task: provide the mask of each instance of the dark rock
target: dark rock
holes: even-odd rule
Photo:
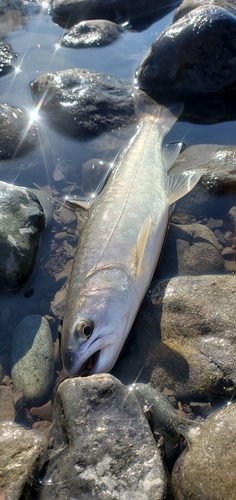
[[[149,426],[144,416],[137,400],[127,388],[109,374],[103,374],[83,378],[67,379],[59,386],[55,402],[54,425],[51,435],[54,441],[54,446],[45,477],[40,500],[48,499],[65,498],[69,500],[76,498],[83,500],[93,497],[99,500],[144,499],[156,499],[160,500],[166,498],[166,478],[160,455]]]
[[[28,484],[32,484],[32,479],[46,450],[47,446],[47,440],[44,434],[29,430],[26,430],[19,426],[11,423],[2,423],[0,426],[0,464],[1,474],[0,497],[5,500],[18,500],[31,497],[24,496],[25,488]],[[32,490],[32,498],[36,498]]]
[[[135,383],[130,386],[130,390],[137,398],[149,423],[154,435],[158,433],[162,436],[169,445],[174,446],[179,443],[180,439],[179,424],[178,416],[169,400],[160,392],[152,387],[148,384]]]
[[[42,104],[42,111],[48,113],[50,119],[58,128],[84,138],[110,130],[116,127],[120,127],[134,119],[134,113],[133,100],[131,95],[132,87],[127,81],[121,80],[113,76],[105,75],[93,71],[82,69],[70,69],[54,73],[50,73],[42,75],[31,83],[31,89],[34,97],[38,102],[45,92],[47,97]]]
[[[1,208],[0,231],[0,251],[1,255],[0,270],[0,289],[5,290],[13,290],[24,286],[31,274],[35,263],[39,242],[39,235],[45,224],[45,217],[41,206],[35,195],[29,190],[25,188],[11,185],[0,181],[0,204]]]
[[[198,434],[192,441],[189,448],[182,453],[175,464],[172,474],[172,482],[174,497],[177,500],[183,500],[187,499],[196,500],[210,500],[208,499],[220,500],[224,499],[231,500],[235,499],[236,477],[234,462],[235,452],[236,426],[236,404],[232,403],[218,411],[207,419],[201,427]]]
[[[83,21],[76,25],[66,33],[62,36],[59,42],[62,46],[73,48],[84,48],[93,46],[98,47],[104,46],[112,43],[118,39],[123,32],[123,28],[110,21],[106,20],[101,20],[97,19],[99,20]]]
[[[0,160],[8,159],[25,154],[35,146],[37,142],[37,135],[35,126],[31,123],[30,118],[27,113],[19,108],[14,107],[7,104],[0,104]]]
[[[52,384],[54,372],[53,342],[50,327],[46,319],[38,314],[24,317],[17,326],[12,338],[11,361],[11,374],[13,383],[16,388],[22,390],[25,401],[35,404],[42,402],[48,393]]]
[[[137,72],[137,76],[140,87],[147,90],[166,91],[181,93],[195,93],[199,92],[208,93],[223,92],[236,88],[236,69],[234,61],[236,46],[236,17],[224,9],[216,6],[195,9],[165,30],[152,45],[143,60]]]
[[[107,19],[114,22],[122,23],[127,22],[138,29],[139,29],[146,25],[145,21],[148,22],[152,22],[164,16],[180,3],[178,0],[170,0],[167,5],[164,0],[154,1],[156,0],[112,0],[112,2],[109,0],[53,0],[52,3],[53,20],[64,27],[70,27],[82,20],[91,19]]]
[[[13,70],[13,66],[14,60],[17,56],[17,55],[13,50],[10,44],[7,43],[3,41],[0,41],[0,76],[1,76],[7,73],[12,70]]]
[[[177,22],[180,19],[193,10],[200,7],[208,7],[212,5],[218,6],[224,8],[230,12],[235,15],[236,13],[236,1],[234,0],[183,0],[183,1],[177,9],[174,15],[173,19],[173,23]]]

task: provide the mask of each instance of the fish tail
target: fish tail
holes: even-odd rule
[[[153,121],[162,128],[162,132],[163,136],[167,134],[182,113],[184,105],[180,102],[174,104],[167,107],[158,103],[148,96],[148,95],[141,91],[136,90],[133,95],[134,106],[135,110],[135,114],[137,118],[140,123],[147,121]]]

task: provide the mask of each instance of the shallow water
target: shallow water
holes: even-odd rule
[[[173,12],[141,32],[127,31],[118,41],[104,48],[74,49],[58,47],[57,44],[64,30],[53,22],[47,8],[41,8],[38,4],[24,2],[25,16],[16,15],[16,11],[8,11],[8,22],[15,23],[14,30],[6,33],[6,24],[0,24],[0,37],[11,44],[13,49],[19,54],[16,64],[16,71],[0,78],[0,102],[33,110],[33,102],[29,86],[30,82],[42,73],[79,67],[110,74],[130,81],[134,81],[135,71],[147,50],[158,34],[171,23]],[[62,134],[54,129],[42,116],[37,122],[39,134],[39,146],[24,157],[1,161],[0,166],[0,180],[28,187],[40,187],[47,190],[54,199],[52,201],[54,210],[60,206],[66,193],[75,184],[80,186],[82,164],[91,158],[98,157],[104,160],[111,161],[133,132],[135,126],[130,126],[124,131],[113,131],[100,137],[85,142]],[[51,257],[50,247],[54,233],[54,220],[42,234],[41,245],[34,273],[26,287],[20,292],[1,295],[1,310],[0,319],[1,329],[0,346],[1,352],[9,352],[13,327],[26,315],[35,313],[51,316],[50,303],[63,283],[63,278],[56,281],[54,276],[66,262],[62,260],[59,264],[54,258],[54,271],[48,263]],[[168,135],[167,141],[183,141],[186,146],[204,143],[216,143],[226,145],[236,145],[236,121],[212,125],[196,125],[186,122],[178,122]],[[55,180],[55,170],[58,165],[65,175],[62,180]],[[57,335],[58,321],[51,323],[54,340]],[[77,245],[75,238],[73,246]]]

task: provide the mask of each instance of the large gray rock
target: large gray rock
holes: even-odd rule
[[[113,76],[106,75],[89,70],[76,68],[53,73],[48,73],[40,76],[31,83],[31,90],[35,99],[39,101],[46,92],[47,98],[43,100],[41,110],[49,114],[50,120],[60,128],[77,136],[86,137],[104,132],[123,125],[134,119],[134,113],[133,100],[131,95],[132,91],[132,87],[127,81],[119,79]]]
[[[173,19],[173,23],[177,22],[177,21],[191,11],[199,7],[208,7],[211,5],[216,5],[224,8],[230,12],[235,15],[236,13],[236,1],[234,0],[183,0],[183,1],[180,5],[175,12]]]
[[[198,397],[207,395],[232,396],[236,380],[235,357],[235,324],[232,312],[235,306],[236,288],[236,281],[234,275],[230,275],[188,276],[180,276],[167,281],[154,283],[148,297],[143,304],[133,329],[133,334],[119,361],[112,372],[125,383],[132,383],[139,374],[139,382],[150,382],[155,387],[162,391],[166,387],[174,392],[177,397],[182,398],[188,396]]]
[[[13,399],[13,393],[11,388],[7,386],[3,385],[0,385],[0,422],[10,422],[14,420],[15,414],[15,409]]]
[[[11,357],[11,375],[14,386],[18,389],[21,389],[26,402],[36,405],[43,401],[50,389],[53,381],[54,371],[53,342],[50,327],[46,319],[38,314],[24,317],[17,326],[12,338]]]
[[[46,452],[47,444],[47,439],[45,435],[31,430],[26,430],[19,426],[9,422],[0,424],[0,467],[1,471],[0,496],[2,500],[19,500],[23,498],[35,498],[34,490],[31,497],[24,495],[30,484],[32,485],[33,476],[39,465],[40,460]]]
[[[99,20],[93,20],[83,21],[77,24],[61,37],[59,43],[63,46],[72,48],[76,48],[99,47],[104,46],[110,44],[115,41],[120,37],[123,32],[123,28],[110,21],[97,19]]]
[[[236,17],[225,9],[215,6],[196,9],[187,14],[177,22],[166,29],[156,40],[146,54],[137,72],[138,82],[141,88],[161,92],[175,92],[180,94],[201,92],[208,93],[227,91],[236,87],[236,69],[234,61],[236,46]]]
[[[40,500],[53,499],[64,500],[66,495],[67,500],[78,498],[82,500],[94,498],[98,500],[110,499],[125,500],[158,500],[166,498],[166,477],[159,452],[149,426],[135,397],[132,393],[117,380],[109,374],[103,374],[84,378],[66,379],[59,387],[56,397],[54,419],[54,425],[51,436],[54,440],[54,447],[45,478]]]
[[[26,153],[36,145],[37,139],[36,127],[30,122],[30,118],[27,112],[13,106],[6,104],[0,104],[0,160],[13,158]]]
[[[42,207],[37,198],[31,191],[25,188],[8,184],[4,182],[0,182],[0,205],[1,209],[0,226],[0,252],[1,256],[0,269],[0,290],[13,290],[24,286],[28,280],[32,272],[35,262],[39,244],[39,239],[40,233],[45,224],[45,217]]]
[[[223,408],[208,418],[191,444],[189,449],[185,450],[180,456],[175,465],[172,474],[172,482],[174,497],[175,500],[210,500],[208,499],[220,500],[224,499],[231,500],[235,499],[236,480],[235,459],[236,417],[236,404],[234,403]]]

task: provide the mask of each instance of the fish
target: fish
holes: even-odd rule
[[[176,143],[163,148],[163,139],[182,112],[183,104],[178,104],[168,108],[140,94],[135,94],[135,106],[139,111],[137,131],[117,158],[100,194],[86,202],[82,200],[77,203],[89,211],[88,217],[79,240],[73,262],[64,311],[61,339],[61,355],[64,372],[70,377],[78,375],[85,369],[88,375],[111,371],[116,362],[129,334],[138,311],[149,286],[160,256],[169,224],[170,208],[176,201],[190,191],[198,182],[201,173],[193,171],[167,175],[180,151],[182,144]]]

